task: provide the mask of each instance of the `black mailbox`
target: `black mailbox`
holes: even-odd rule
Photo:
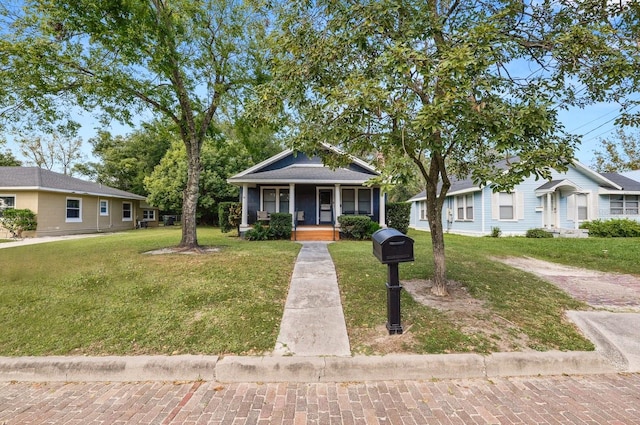
[[[403,334],[403,329],[401,322],[401,317],[400,294],[402,287],[399,280],[399,263],[414,261],[413,240],[397,230],[392,228],[387,228],[376,231],[372,236],[374,254],[382,264],[387,264],[388,270],[388,280],[386,284],[387,290],[387,316],[388,318],[386,326],[390,334]]]
[[[414,261],[414,253],[413,248],[414,240],[395,229],[391,228],[377,230],[372,236],[373,244],[373,253],[382,264],[387,264],[403,262],[410,262]]]

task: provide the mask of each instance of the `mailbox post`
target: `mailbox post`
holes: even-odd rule
[[[372,235],[373,247],[373,253],[382,264],[387,264],[388,268],[388,279],[386,284],[387,290],[387,321],[386,326],[390,334],[402,334],[400,299],[402,287],[399,280],[399,271],[398,264],[401,262],[409,262],[414,261],[413,245],[414,241],[397,230],[392,228],[380,229]]]

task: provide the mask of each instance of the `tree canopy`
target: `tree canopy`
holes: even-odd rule
[[[140,114],[149,112],[173,122],[186,149],[188,179],[183,195],[183,221],[181,247],[197,247],[196,210],[200,172],[200,149],[213,119],[248,94],[242,90],[261,77],[258,43],[263,22],[245,3],[220,0],[150,0],[135,2],[96,2],[92,0],[25,0],[23,8],[12,7],[9,0],[3,3],[0,11],[5,27],[0,41],[1,61],[0,81],[9,83],[0,94],[9,106],[0,112],[5,117],[16,111],[26,110],[33,111],[46,122],[57,122],[70,116],[64,112],[77,108],[102,114],[105,119],[113,118],[132,124]]]
[[[9,149],[4,151],[0,150],[0,166],[21,166],[22,164],[13,154]],[[0,148],[4,148],[5,142],[0,139]]]
[[[178,140],[173,124],[163,122],[145,124],[130,134],[114,136],[106,131],[100,131],[97,136],[89,140],[93,148],[92,154],[100,161],[87,163],[80,167],[80,172],[98,182],[112,187],[138,194],[143,196],[147,194],[144,184],[144,179],[151,174],[169,149],[173,141]],[[180,197],[184,187],[177,193]]]
[[[610,30],[609,12],[598,2],[596,14],[586,2],[583,9],[571,3],[525,3],[513,0],[459,2],[440,0],[375,0],[359,2],[324,0],[312,2],[294,1],[280,2],[275,10],[277,26],[271,45],[274,65],[273,82],[263,88],[262,98],[270,111],[279,111],[290,119],[290,144],[310,152],[325,140],[340,147],[347,153],[371,156],[383,171],[386,183],[418,172],[427,190],[427,215],[431,232],[435,271],[433,291],[441,296],[447,293],[442,218],[442,207],[453,177],[470,178],[479,185],[490,185],[496,190],[508,190],[529,175],[547,179],[552,169],[564,170],[572,160],[577,139],[564,131],[556,116],[559,108],[605,96],[609,89],[627,77],[626,69],[610,70],[611,63],[628,62],[626,54],[613,46],[614,31]],[[570,80],[583,81],[589,90],[583,92]],[[495,165],[506,158],[511,165],[507,171]]]
[[[19,144],[22,155],[30,162],[38,167],[53,170],[60,171],[65,175],[71,175],[75,165],[79,163],[83,156],[81,151],[82,141],[80,138],[73,138],[54,132],[50,136],[30,135],[22,135],[17,141]]]
[[[594,151],[594,164],[597,171],[602,172],[620,172],[625,171],[640,170],[640,134],[631,134],[619,129],[617,133],[617,138],[604,139],[600,141],[600,150]]]

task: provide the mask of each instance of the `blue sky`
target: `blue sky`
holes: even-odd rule
[[[616,129],[614,121],[619,114],[619,109],[617,105],[602,103],[589,106],[583,109],[576,108],[566,111],[559,111],[560,120],[564,125],[566,130],[574,134],[583,135],[582,142],[576,156],[579,161],[588,166],[593,164],[594,151],[598,149],[600,140],[610,135],[615,135]],[[84,114],[82,118],[83,126],[79,135],[83,141],[84,152],[87,160],[96,160],[91,155],[91,146],[87,141],[97,133],[98,121],[91,118],[88,114]],[[113,135],[130,133],[134,129],[114,123],[110,128]],[[23,159],[16,144],[9,142],[7,146],[19,159]]]

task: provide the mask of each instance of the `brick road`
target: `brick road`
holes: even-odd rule
[[[640,374],[614,374],[609,375],[512,378],[485,380],[398,381],[340,384],[221,384],[210,382],[168,383],[0,383],[0,424],[227,424],[231,425],[254,424],[479,424],[640,424]]]

